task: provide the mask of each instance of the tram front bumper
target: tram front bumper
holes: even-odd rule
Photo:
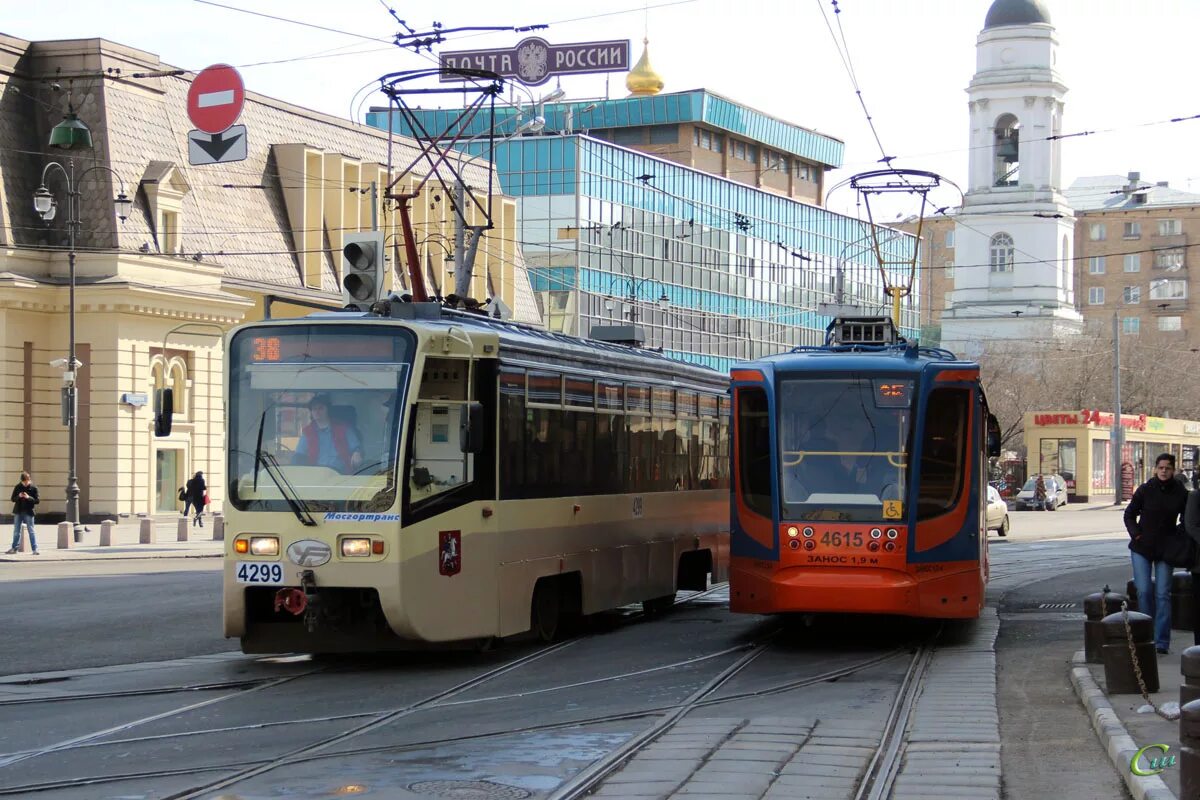
[[[731,570],[730,606],[732,611],[747,613],[827,612],[912,614],[919,605],[919,584],[912,576],[901,572],[871,568],[848,568],[814,569],[810,567],[783,568],[771,571],[747,570],[734,566]]]

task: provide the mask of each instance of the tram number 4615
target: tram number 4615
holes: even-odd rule
[[[863,543],[863,534],[860,532],[830,532],[826,531],[822,536],[820,540],[821,544],[834,547],[860,547]]]

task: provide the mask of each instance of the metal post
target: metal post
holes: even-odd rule
[[[371,207],[372,231],[378,231],[378,191],[376,181],[370,181]]]
[[[68,386],[68,480],[66,488],[66,520],[71,523],[76,542],[81,537],[81,530],[78,501],[80,492],[76,469],[77,438],[76,341],[75,319],[76,311],[75,295],[76,273],[76,231],[78,224],[79,205],[74,177],[73,159],[68,159],[69,170],[68,183],[68,217],[67,224],[69,235],[69,350],[67,370],[71,377]]]
[[[456,269],[455,278],[455,293],[460,297],[468,297],[470,290],[470,277],[465,268],[465,237],[466,231],[465,208],[465,188],[462,180],[457,180],[455,188],[455,200],[457,211],[456,215],[454,256]]]
[[[1120,325],[1119,309],[1114,311],[1113,324],[1114,350],[1114,413],[1111,434],[1111,446],[1113,450],[1112,460],[1114,469],[1113,473],[1114,491],[1114,506],[1122,503],[1123,488],[1122,481],[1122,463],[1121,456],[1123,433],[1121,421],[1121,387],[1120,364]]]

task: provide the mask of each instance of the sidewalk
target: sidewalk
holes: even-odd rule
[[[146,544],[140,543],[142,517],[120,518],[112,528],[111,544],[100,547],[101,523],[89,523],[78,544],[72,536],[68,549],[58,549],[58,526],[54,524],[36,524],[35,529],[40,554],[34,557],[26,542],[26,550],[12,555],[0,554],[0,562],[29,561],[43,562],[154,558],[178,558],[219,557],[223,554],[224,542],[212,540],[217,521],[213,514],[205,514],[203,528],[193,525],[191,519],[186,520],[187,541],[177,541],[181,516],[159,515],[147,518],[153,523],[153,542]],[[12,528],[6,525],[0,531],[3,535],[0,541],[6,551],[12,540]]]
[[[1135,800],[1177,800],[1180,792],[1180,733],[1178,720],[1169,721],[1150,711],[1138,711],[1147,705],[1141,694],[1108,694],[1105,684],[1103,664],[1087,664],[1082,650],[1075,653],[1070,680],[1086,710],[1101,743]],[[1161,708],[1169,702],[1177,709],[1182,678],[1180,667],[1180,654],[1192,641],[1192,632],[1175,630],[1172,635],[1171,654],[1158,657],[1160,691],[1149,695],[1154,704]],[[1176,757],[1176,763],[1153,776],[1139,777],[1131,772],[1131,762],[1139,749],[1151,744],[1163,744],[1169,747],[1167,755]],[[1143,770],[1147,769],[1150,758],[1163,756],[1157,748],[1139,761]]]

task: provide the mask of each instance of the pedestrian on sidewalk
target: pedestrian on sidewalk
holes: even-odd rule
[[[39,501],[39,495],[37,487],[33,484],[29,472],[22,472],[19,481],[12,491],[11,499],[14,503],[14,529],[12,547],[5,554],[12,554],[17,553],[21,542],[21,531],[22,525],[26,525],[33,555],[39,555],[34,524],[34,510]]]
[[[186,486],[187,501],[195,511],[193,526],[203,527],[202,515],[204,511],[206,492],[207,488],[202,471],[197,471],[192,479],[188,480]]]
[[[1124,523],[1129,534],[1133,576],[1138,595],[1139,605],[1154,621],[1156,650],[1160,654],[1167,654],[1169,650],[1171,622],[1170,587],[1173,567],[1163,559],[1166,537],[1178,535],[1177,528],[1187,502],[1187,491],[1175,478],[1175,457],[1165,453],[1156,458],[1154,476],[1136,490],[1124,513]]]

